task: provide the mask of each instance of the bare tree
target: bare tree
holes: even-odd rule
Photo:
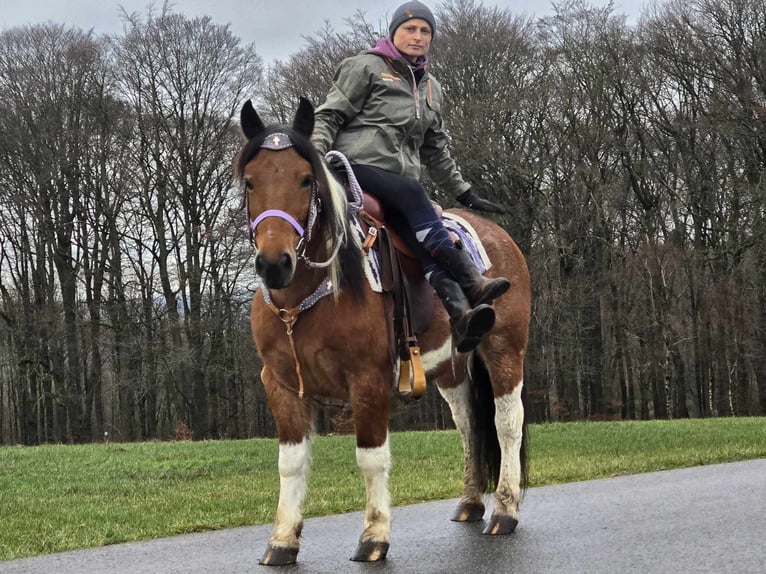
[[[594,7],[582,0],[557,3],[552,16],[534,22],[472,0],[448,0],[435,8],[438,20],[430,67],[445,89],[445,118],[462,172],[485,195],[509,207],[510,214],[498,217],[525,249],[534,281],[534,318],[527,368],[528,412],[533,420],[759,415],[766,412],[766,199],[766,21],[756,0],[672,0],[652,7],[634,28],[612,6]],[[299,95],[321,103],[342,58],[370,48],[387,31],[358,13],[337,33],[327,23],[283,61],[273,62],[264,80],[258,55],[208,18],[185,18],[165,5],[157,12],[125,16],[125,33],[109,40],[55,24],[0,32],[0,277],[0,443],[95,440],[107,432],[125,441],[186,435],[190,427],[194,438],[274,433],[262,387],[247,321],[251,255],[238,190],[231,189],[231,162],[240,145],[236,116],[244,99],[255,97],[273,121],[289,121]],[[434,392],[418,405],[397,411],[392,428],[426,428],[451,424],[443,403]],[[343,412],[322,410],[318,430],[344,430]]]
[[[27,342],[23,347],[33,352],[23,369],[30,378],[26,390],[16,389],[31,400],[39,396],[36,433],[26,429],[27,441],[49,440],[89,440],[100,434],[103,422],[99,344],[100,305],[105,267],[102,248],[110,242],[110,220],[115,199],[111,170],[112,138],[111,96],[108,80],[108,54],[104,42],[77,30],[51,24],[10,30],[0,36],[0,62],[2,77],[3,130],[7,134],[2,171],[7,179],[5,233],[14,252],[5,254],[13,263],[14,295],[26,302],[26,311],[13,318]],[[89,315],[88,329],[84,328],[83,299]],[[25,425],[31,422],[29,415],[24,415]],[[64,322],[57,322],[60,309]]]
[[[346,19],[346,32],[336,32],[326,20],[324,27],[315,34],[305,37],[305,45],[284,61],[276,61],[269,70],[265,84],[259,92],[259,96],[265,107],[265,116],[274,121],[285,123],[290,119],[300,97],[305,97],[316,106],[323,102],[330,86],[337,66],[345,58],[372,47],[383,32],[367,21],[363,12],[357,11],[353,18]]]
[[[219,279],[211,275],[211,270],[220,268],[219,257],[229,254],[219,252],[215,238],[232,202],[230,166],[238,145],[238,137],[231,122],[244,99],[252,92],[260,76],[260,61],[251,46],[242,47],[226,26],[214,25],[208,17],[191,19],[170,12],[166,4],[160,15],[126,16],[127,34],[119,43],[117,69],[123,97],[129,101],[136,119],[139,184],[139,214],[152,231],[148,238],[134,238],[137,248],[155,263],[165,305],[167,334],[165,361],[169,395],[183,397],[174,417],[190,425],[195,437],[207,437],[210,430],[208,408],[210,393],[205,380],[205,328],[203,324],[205,283]]]
[[[538,205],[540,176],[535,160],[538,150],[533,138],[541,128],[541,119],[544,115],[545,95],[542,85],[546,76],[531,22],[521,17],[515,17],[507,10],[486,7],[471,0],[455,0],[443,4],[438,11],[439,25],[431,62],[432,71],[442,85],[446,95],[444,117],[452,139],[453,152],[464,175],[486,196],[507,206],[512,215],[503,220],[516,240],[525,250],[531,245],[531,236]],[[440,198],[446,203],[453,198]]]

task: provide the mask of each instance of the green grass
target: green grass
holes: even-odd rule
[[[0,560],[184,533],[271,522],[278,498],[277,445],[275,440],[256,439],[240,441],[217,441],[194,443],[152,443],[0,448]],[[530,487],[696,465],[766,457],[766,418],[742,418],[669,421],[530,425]],[[458,497],[462,481],[462,448],[456,431],[421,433],[396,433],[390,436],[394,462],[391,477],[392,497],[395,505]],[[310,488],[305,509],[307,517],[361,510],[364,503],[363,482],[356,466],[353,436],[314,438]]]

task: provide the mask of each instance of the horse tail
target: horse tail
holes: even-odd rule
[[[495,403],[489,374],[483,361],[477,353],[473,353],[469,364],[471,412],[471,435],[473,443],[472,448],[478,467],[482,472],[484,480],[484,491],[488,493],[495,490],[499,478],[501,459],[501,452],[495,422]]]
[[[469,395],[471,403],[472,452],[475,453],[478,466],[484,477],[484,493],[492,493],[496,488],[499,480],[501,461],[501,452],[495,422],[495,402],[490,377],[484,362],[477,353],[474,353],[468,367],[471,382]],[[521,479],[520,484],[523,493],[528,483],[527,442],[527,423],[525,414],[522,426],[522,441],[520,452]],[[522,386],[522,402],[525,402],[526,390]]]

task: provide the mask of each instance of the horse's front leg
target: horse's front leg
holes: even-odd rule
[[[368,385],[360,391],[363,396],[352,396],[352,405],[357,441],[356,455],[357,463],[364,477],[366,490],[366,506],[364,524],[364,529],[355,552],[350,560],[371,562],[385,559],[390,543],[391,502],[388,481],[391,464],[391,459],[388,435],[388,424],[390,403],[389,388],[385,381],[380,381],[375,385]]]
[[[310,463],[310,436],[313,424],[313,415],[311,407],[294,393],[277,384],[276,379],[267,368],[263,368],[262,377],[277,427],[279,446],[279,455],[278,466],[280,478],[280,491],[274,529],[260,563],[264,565],[282,565],[295,563],[299,548],[299,539],[303,525],[303,505],[307,489],[307,480]]]

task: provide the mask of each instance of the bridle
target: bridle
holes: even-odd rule
[[[324,262],[313,262],[306,254],[306,250],[312,239],[312,233],[321,212],[321,201],[319,197],[319,183],[314,179],[311,188],[311,196],[307,224],[305,228],[291,215],[283,210],[275,209],[265,210],[249,221],[249,226],[251,241],[257,253],[257,228],[260,223],[269,218],[278,218],[290,224],[298,236],[298,242],[296,246],[296,255],[306,266],[316,269],[329,267],[337,256],[344,240],[343,236],[335,238],[335,247],[330,257]],[[332,281],[327,279],[320,282],[316,290],[293,309],[278,308],[272,301],[269,291],[264,285],[262,289],[262,295],[265,303],[286,327],[286,332],[295,364],[296,375],[298,382],[297,396],[302,399],[304,395],[304,384],[293,334],[293,329],[300,313],[310,308],[319,300],[335,291]],[[290,136],[283,132],[276,132],[266,136],[260,147],[267,150],[280,151],[294,146]],[[245,194],[248,217],[249,219],[249,195]],[[291,387],[282,384],[286,388],[295,392]]]
[[[312,182],[311,197],[309,209],[307,226],[305,228],[292,216],[283,210],[273,209],[267,209],[249,221],[251,241],[257,250],[256,240],[257,232],[257,226],[266,219],[275,217],[283,220],[290,224],[298,235],[298,242],[296,246],[296,256],[308,267],[314,269],[328,268],[337,256],[343,241],[342,237],[336,238],[333,252],[325,262],[313,262],[306,254],[306,250],[312,238],[312,232],[321,211],[321,201],[319,197],[319,186],[316,180]],[[267,136],[260,147],[267,150],[280,151],[295,146],[288,134],[281,132],[276,132]],[[249,218],[249,199],[246,194],[247,213]]]

